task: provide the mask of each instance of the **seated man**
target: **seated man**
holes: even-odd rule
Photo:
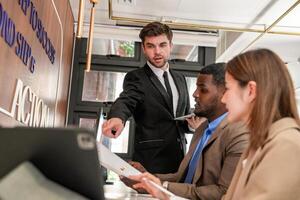
[[[221,101],[225,88],[224,74],[225,75],[224,63],[209,65],[201,70],[197,80],[197,88],[193,95],[196,101],[195,112],[196,116],[207,118],[207,121],[201,124],[196,130],[192,139],[190,147],[188,152],[181,163],[177,172],[170,174],[155,174],[161,181],[153,180],[159,183],[161,182],[164,187],[176,195],[191,199],[197,199],[214,200],[221,199],[222,195],[225,194],[230,183],[237,164],[242,153],[248,144],[248,132],[243,124],[228,124],[226,116],[227,112],[225,105]],[[132,165],[141,171],[145,171],[141,165],[137,163],[132,163]],[[138,183],[132,186],[136,189],[143,188],[144,183]],[[131,177],[135,180],[140,180],[143,176]],[[146,177],[152,177],[148,172]]]

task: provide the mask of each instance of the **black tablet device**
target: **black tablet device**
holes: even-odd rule
[[[24,161],[29,161],[35,165],[47,178],[90,199],[100,200],[104,200],[101,169],[95,141],[94,133],[84,129],[72,128],[41,128],[20,127],[16,128],[0,128],[0,179]]]

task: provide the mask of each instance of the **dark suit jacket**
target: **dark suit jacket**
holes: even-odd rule
[[[202,124],[196,131],[192,139],[190,147],[188,152],[181,163],[177,173],[171,174],[156,174],[163,181],[170,181],[168,188],[169,190],[179,196],[191,199],[216,200],[221,199],[222,196],[226,191],[229,185],[240,157],[242,153],[248,144],[248,130],[241,124],[228,124],[226,117],[212,135],[204,149],[197,165],[192,184],[181,183],[184,181],[187,171],[189,162],[198,143],[207,125],[207,122]]]
[[[118,99],[114,103],[111,108],[108,118],[119,117],[125,122],[132,114],[136,123],[134,150],[133,160],[140,162],[149,172],[156,173],[168,173],[177,171],[180,163],[184,155],[186,141],[183,133],[188,131],[187,123],[183,121],[175,121],[172,107],[165,89],[148,65],[147,64],[142,68],[131,71],[126,74],[123,85],[123,91]],[[176,116],[180,116],[188,114],[190,108],[189,99],[186,82],[183,75],[170,69],[170,72],[173,78],[179,94],[178,106],[177,107]]]

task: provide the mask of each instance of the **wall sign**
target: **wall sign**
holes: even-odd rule
[[[0,2],[0,24],[1,36],[10,47],[16,46],[15,51],[16,54],[22,61],[26,67],[29,63],[29,69],[32,74],[34,70],[35,59],[31,52],[31,47],[26,40],[22,33],[17,31],[15,24],[11,18],[10,18]],[[48,36],[47,32],[44,27],[42,21],[38,18],[38,13],[33,3],[29,0],[18,0],[18,3],[26,17],[29,9],[30,13],[29,22],[37,38],[48,57],[52,64],[55,62],[55,53],[56,51],[51,41]]]
[[[35,93],[29,86],[24,86],[22,81],[18,79],[16,84],[14,96],[12,101],[12,105],[10,111],[4,110],[1,107],[0,109],[8,115],[15,118],[16,119],[20,122],[24,124],[24,125],[36,127],[46,127],[50,125],[49,118],[49,108]]]
[[[0,100],[0,112],[14,119],[18,122],[24,125],[38,127],[53,126],[55,121],[55,116],[57,101],[57,96],[62,55],[63,41],[63,34],[61,22],[59,17],[53,0],[46,0],[42,1],[36,0],[13,0],[0,2],[0,47],[1,51],[0,56],[0,86],[7,85],[1,93]]]

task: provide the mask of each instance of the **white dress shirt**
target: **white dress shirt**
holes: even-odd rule
[[[173,102],[173,115],[176,116],[176,112],[178,103],[179,96],[178,91],[172,76],[170,72],[169,71],[169,63],[167,62],[162,68],[158,68],[154,66],[148,61],[147,62],[148,66],[150,67],[153,72],[158,78],[161,83],[164,87],[166,90],[166,87],[164,81],[163,74],[165,71],[168,72],[168,78],[172,92],[173,98],[172,96]]]

